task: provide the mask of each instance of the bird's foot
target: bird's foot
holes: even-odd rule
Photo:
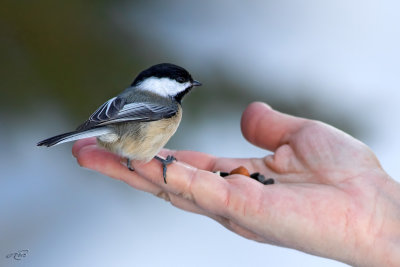
[[[130,171],[135,171],[133,167],[131,165],[131,161],[128,157],[127,159],[127,166]]]
[[[169,154],[166,158],[166,159],[161,158],[158,156],[153,157],[162,163],[163,171],[163,176],[165,184],[167,183],[166,178],[167,166],[172,163],[173,163],[174,159],[176,162],[177,160],[174,156],[170,155]]]

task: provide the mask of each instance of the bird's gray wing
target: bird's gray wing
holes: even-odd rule
[[[107,125],[113,123],[133,121],[144,122],[149,121],[153,121],[171,117],[176,114],[178,108],[174,105],[165,105],[147,102],[142,102],[126,103],[126,99],[121,97],[114,97],[106,102],[101,106],[90,116],[88,120],[77,128],[77,130],[84,130],[99,126]]]

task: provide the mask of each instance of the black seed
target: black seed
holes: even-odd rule
[[[269,178],[265,180],[262,182],[264,185],[274,184],[275,182],[273,178]]]
[[[220,176],[223,177],[229,176],[229,173],[227,172],[220,172]]]
[[[258,172],[256,172],[250,175],[250,177],[254,179],[258,180],[258,176],[261,174]]]
[[[265,176],[257,172],[252,174],[251,173],[250,177],[256,180],[265,185],[272,184],[276,183],[275,182],[273,178],[270,178],[266,179]]]

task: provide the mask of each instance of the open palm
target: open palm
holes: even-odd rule
[[[154,160],[147,164],[134,163],[135,172],[131,172],[121,164],[121,158],[97,147],[94,139],[81,140],[74,145],[73,152],[81,165],[98,171],[125,182],[138,189],[150,192],[167,200],[179,208],[206,215],[216,220],[229,229],[245,237],[262,242],[293,248],[313,254],[327,257],[353,264],[370,263],[375,259],[368,253],[391,231],[383,229],[382,224],[394,225],[398,214],[392,215],[387,214],[388,200],[384,193],[388,187],[399,187],[382,169],[377,159],[367,146],[343,132],[323,123],[286,115],[273,110],[261,103],[253,103],[245,111],[242,118],[242,131],[246,139],[257,146],[275,152],[263,158],[241,159],[219,158],[199,152],[162,150],[161,155],[174,155],[179,161],[168,166],[167,179],[168,183],[164,184],[159,163]],[[229,171],[241,165],[245,166],[250,172],[259,172],[266,177],[273,177],[277,182],[273,185],[265,185],[241,175],[232,175],[226,178],[220,177],[212,171]]]

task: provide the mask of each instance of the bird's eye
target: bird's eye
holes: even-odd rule
[[[184,83],[185,81],[186,80],[182,77],[178,77],[176,80],[180,83]]]

